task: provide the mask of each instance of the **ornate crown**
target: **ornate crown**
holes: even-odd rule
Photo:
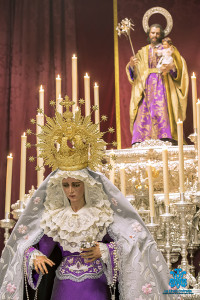
[[[60,104],[67,109],[65,111],[62,115],[56,111],[53,118],[46,116],[46,123],[44,126],[40,126],[42,130],[37,136],[39,141],[36,146],[40,148],[40,155],[38,156],[44,158],[44,164],[50,166],[53,170],[57,168],[64,170],[78,170],[87,167],[87,166],[94,170],[99,164],[102,164],[102,159],[105,152],[105,147],[107,144],[102,138],[104,134],[98,130],[98,124],[94,124],[91,119],[91,115],[84,117],[81,114],[80,108],[77,109],[74,114],[70,111],[70,107],[73,103],[67,95],[64,100]],[[107,116],[102,116],[102,120],[107,120]],[[108,132],[113,132],[115,129],[109,128]],[[84,99],[80,99],[80,104],[84,103]],[[93,105],[93,111],[99,108]]]

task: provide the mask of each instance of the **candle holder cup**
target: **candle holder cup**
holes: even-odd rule
[[[0,220],[0,227],[4,229],[5,230],[4,237],[4,244],[6,244],[10,236],[9,230],[13,228],[15,224],[15,221],[9,218],[9,215],[11,214],[7,213],[6,214],[5,219]]]
[[[188,137],[193,144],[194,142],[195,155],[196,160],[198,155],[197,151],[198,153],[197,148],[197,130],[198,129],[194,128],[194,133],[190,134]]]
[[[159,226],[158,224],[154,223],[154,217],[151,217],[151,222],[147,224],[146,225],[153,237],[155,241],[157,240],[157,236],[156,235],[158,226]]]

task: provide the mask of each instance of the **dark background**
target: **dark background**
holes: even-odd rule
[[[30,123],[30,119],[35,117],[38,104],[39,85],[43,84],[45,91],[45,113],[51,116],[54,112],[48,104],[49,100],[55,99],[55,77],[60,73],[62,80],[62,96],[67,95],[71,97],[71,58],[74,53],[78,56],[79,97],[84,97],[84,86],[83,77],[87,71],[91,78],[91,98],[93,102],[93,83],[98,82],[100,89],[100,113],[108,115],[108,123],[101,123],[101,130],[106,131],[108,127],[115,127],[115,88],[114,77],[113,0],[0,0],[0,117],[1,123],[0,146],[0,219],[4,218],[5,185],[6,175],[6,157],[10,152],[13,154],[12,203],[16,202],[19,197],[20,151],[20,137],[27,128],[35,129]],[[156,0],[118,0],[118,19],[119,23],[125,17],[132,18],[135,28],[131,35],[135,51],[147,43],[145,34],[142,25],[142,19],[145,12],[152,7],[159,6],[167,9],[173,17],[174,25],[170,36],[173,42],[187,62],[189,75],[195,72],[197,77],[197,87],[200,82],[200,63],[199,17],[200,1],[196,0]],[[131,135],[129,129],[129,104],[131,89],[125,74],[125,67],[131,55],[131,49],[128,41],[123,35],[119,40],[120,99],[121,103],[121,126],[122,148],[131,147]],[[27,170],[26,193],[33,184],[36,188],[36,178],[35,163],[27,163]],[[188,101],[187,118],[184,126],[186,138],[192,131],[192,101],[190,88]],[[165,28],[166,22],[163,16],[155,15],[150,18],[150,23],[161,23]],[[107,142],[112,142],[116,137],[106,133],[105,138]],[[0,252],[2,248],[4,231],[0,228]],[[27,156],[36,155],[35,150],[28,150]],[[28,140],[34,144],[34,137]],[[46,174],[50,171],[47,169]]]

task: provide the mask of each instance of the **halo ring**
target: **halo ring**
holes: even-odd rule
[[[173,26],[173,20],[171,14],[165,9],[161,7],[154,7],[148,10],[147,10],[143,17],[142,23],[144,31],[147,33],[150,27],[149,26],[149,20],[152,15],[156,13],[158,13],[162,14],[165,18],[167,22],[167,25],[164,31],[166,37],[171,31]]]

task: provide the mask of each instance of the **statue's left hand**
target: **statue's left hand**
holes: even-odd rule
[[[163,65],[161,68],[162,73],[165,74],[170,72],[170,70],[174,70],[175,69],[175,65],[173,64],[174,65],[171,64],[169,65]]]
[[[97,242],[96,246],[89,248],[83,248],[79,249],[83,252],[81,252],[81,256],[87,261],[85,262],[92,262],[101,257],[101,254],[99,245]]]

